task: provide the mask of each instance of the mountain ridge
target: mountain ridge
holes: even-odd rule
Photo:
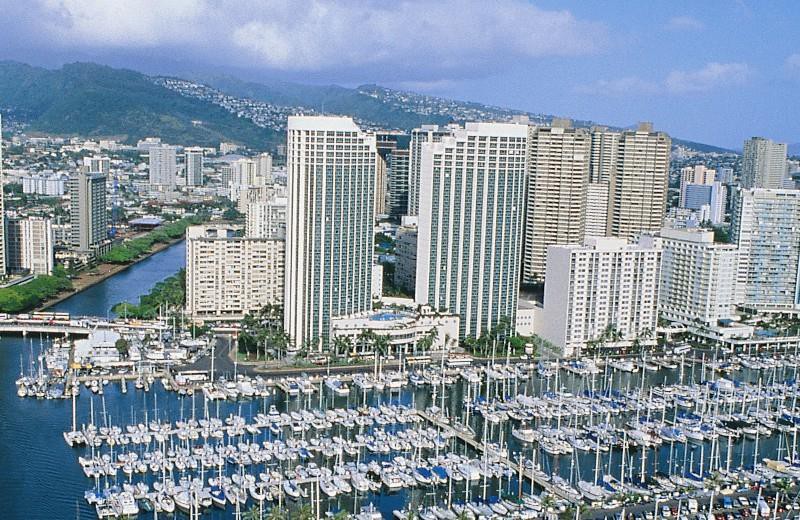
[[[548,123],[554,115],[431,96],[369,84],[351,88],[334,85],[311,85],[277,80],[264,82],[245,81],[231,76],[187,74],[182,77],[152,76],[128,69],[122,69],[86,62],[67,63],[59,69],[48,69],[12,61],[0,61],[0,106],[28,124],[30,131],[63,135],[79,135],[87,137],[116,137],[130,143],[147,136],[158,135],[168,143],[214,145],[226,139],[258,149],[273,149],[282,142],[286,115],[292,113],[333,113],[350,115],[371,128],[410,130],[423,124],[442,124],[472,120],[504,120],[516,115],[527,115],[534,123]],[[733,150],[673,137],[673,142],[700,151],[727,153]],[[591,126],[597,122],[575,120],[576,126]],[[169,79],[180,86],[169,85]]]

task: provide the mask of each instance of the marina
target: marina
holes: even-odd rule
[[[4,489],[30,496],[39,488],[23,483],[42,478],[53,479],[47,501],[30,499],[25,506],[31,517],[59,517],[102,518],[182,515],[207,518],[230,518],[277,508],[316,516],[353,514],[360,518],[407,518],[412,513],[422,518],[491,517],[537,518],[552,514],[604,517],[623,509],[655,511],[674,500],[724,503],[723,498],[754,492],[774,497],[776,480],[793,482],[800,474],[797,444],[798,411],[796,374],[799,358],[795,352],[763,354],[683,351],[651,358],[472,361],[464,356],[416,365],[404,361],[389,370],[377,363],[356,373],[321,369],[291,376],[259,375],[236,365],[217,368],[214,374],[182,369],[179,362],[142,369],[138,363],[115,373],[85,373],[64,381],[58,395],[2,395],[9,416],[3,425],[3,458],[18,469],[14,478],[2,477]],[[48,367],[53,345],[63,341],[62,335],[3,336],[2,366],[6,388],[19,378],[19,360],[27,360],[29,377]],[[122,297],[111,295],[106,310]]]

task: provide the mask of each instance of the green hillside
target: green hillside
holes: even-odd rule
[[[261,149],[274,147],[282,136],[258,127],[248,120],[241,119],[221,108],[205,101],[186,97],[154,84],[144,75],[137,72],[86,63],[69,64],[58,70],[48,70],[14,62],[0,62],[0,107],[15,109],[30,125],[30,132],[95,137],[113,137],[132,144],[145,136],[160,136],[164,141],[176,144],[216,145],[224,139]]]
[[[392,107],[358,90],[334,85],[318,86],[276,81],[261,83],[246,82],[227,76],[222,77],[200,78],[195,79],[230,95],[249,98],[271,104],[289,106],[300,106],[322,112],[350,115],[360,119],[382,125],[388,128],[411,129],[424,124],[446,124],[451,120],[440,116],[424,115]]]

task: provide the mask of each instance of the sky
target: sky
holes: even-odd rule
[[[677,137],[738,149],[747,137],[759,135],[790,143],[800,143],[800,2],[789,0],[631,1],[501,0],[0,0],[0,57],[50,67],[76,61],[91,61],[159,74],[229,74],[254,81],[283,80],[351,86],[372,83],[424,93],[623,126],[646,120]]]

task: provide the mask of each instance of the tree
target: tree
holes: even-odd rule
[[[267,520],[288,520],[289,516],[287,510],[281,507],[272,507],[266,517]]]
[[[123,338],[118,338],[115,343],[115,347],[119,354],[121,358],[125,359],[128,358],[129,352],[129,345],[127,340]]]
[[[387,336],[382,334],[378,335],[373,333],[373,341],[374,355],[384,357],[388,352],[390,344]]]
[[[306,504],[299,509],[296,514],[292,515],[292,520],[296,519],[297,520],[315,520],[316,516],[313,509],[310,505]]]

